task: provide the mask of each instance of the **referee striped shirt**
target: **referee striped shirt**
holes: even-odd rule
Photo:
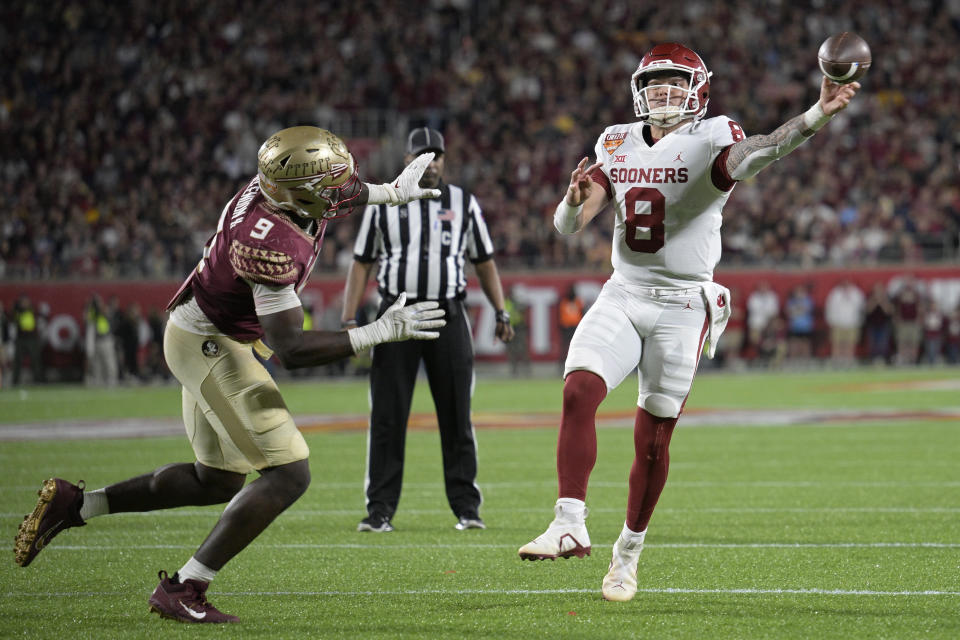
[[[458,186],[440,183],[441,198],[416,200],[400,206],[370,205],[365,210],[354,249],[356,261],[369,263],[379,260],[377,279],[380,295],[386,297],[395,297],[406,290],[409,299],[434,300],[462,299],[465,295],[466,284],[464,261],[467,256],[474,264],[493,258],[494,249],[481,209],[475,197]]]

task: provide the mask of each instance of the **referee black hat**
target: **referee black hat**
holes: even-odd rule
[[[416,156],[428,151],[433,151],[439,153],[444,153],[445,149],[443,136],[439,131],[426,127],[419,127],[414,129],[409,133],[407,141],[407,153],[411,155]]]

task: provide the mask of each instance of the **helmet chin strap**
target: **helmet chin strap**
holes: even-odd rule
[[[279,201],[273,198],[264,192],[263,195],[271,204],[279,208],[296,214],[302,217],[319,220],[325,219],[328,208],[326,208],[321,212],[314,214],[303,208],[298,206],[291,202],[287,201]]]

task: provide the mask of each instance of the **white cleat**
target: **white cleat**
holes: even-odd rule
[[[519,557],[524,560],[539,560],[575,557],[581,558],[590,555],[591,545],[588,533],[584,522],[587,512],[586,507],[581,515],[576,516],[563,511],[562,505],[557,504],[554,509],[556,516],[545,532],[519,549]]]
[[[630,600],[635,596],[637,589],[637,569],[638,561],[643,545],[643,539],[636,541],[626,541],[622,535],[613,546],[612,557],[608,571],[602,582],[602,595],[604,599],[610,601],[625,602]]]

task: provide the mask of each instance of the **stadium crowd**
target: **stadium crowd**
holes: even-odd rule
[[[946,260],[957,256],[960,192],[956,178],[960,153],[960,64],[953,52],[960,33],[960,3],[906,0],[828,5],[747,0],[645,4],[620,0],[556,3],[539,0],[432,0],[429,10],[401,1],[287,2],[282,9],[254,2],[56,0],[44,4],[15,0],[0,7],[0,44],[5,62],[0,113],[3,214],[0,218],[0,276],[7,278],[90,277],[180,278],[193,267],[211,223],[227,200],[255,171],[256,148],[269,131],[302,122],[335,127],[357,153],[365,179],[387,179],[396,169],[381,154],[407,126],[425,124],[443,130],[452,151],[450,181],[468,186],[480,196],[504,268],[609,269],[609,225],[595,225],[571,238],[554,233],[550,219],[573,166],[592,151],[601,123],[634,119],[628,80],[642,52],[654,41],[679,40],[698,50],[713,73],[710,114],[730,114],[749,133],[765,133],[814,102],[819,75],[815,53],[826,35],[851,28],[865,37],[875,54],[861,97],[823,135],[804,145],[761,181],[739,184],[726,208],[723,265],[855,265]],[[328,233],[319,271],[343,271],[349,263],[357,215]]]

